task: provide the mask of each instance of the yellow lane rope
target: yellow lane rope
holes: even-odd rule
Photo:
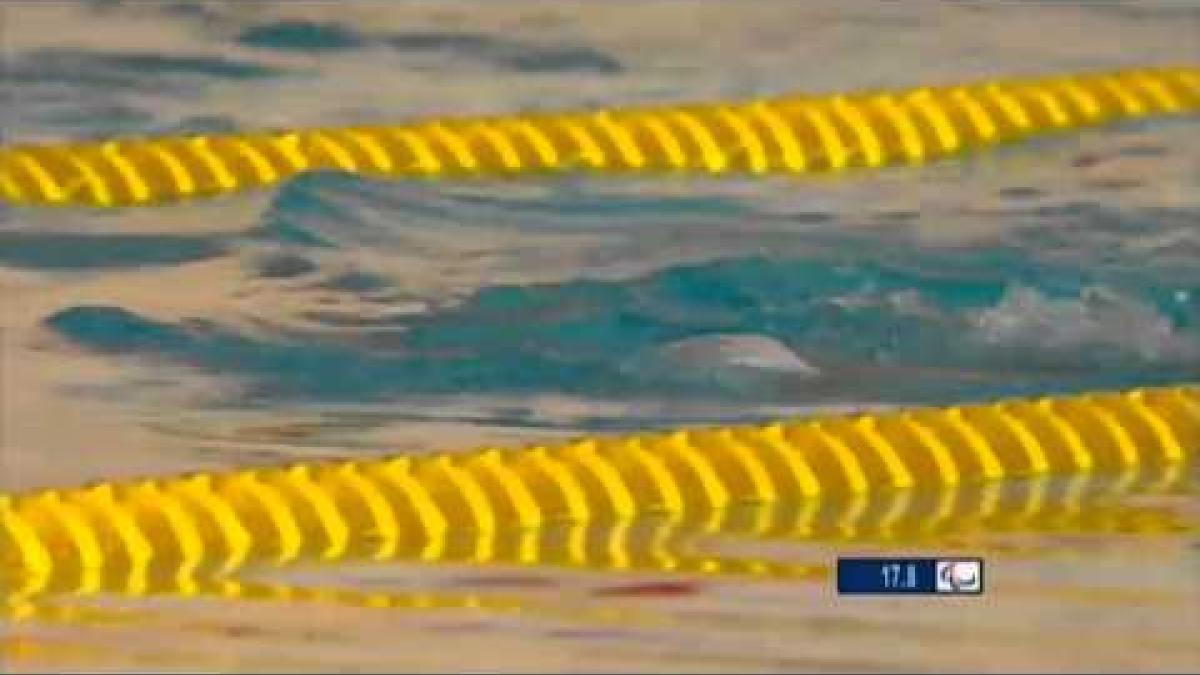
[[[1200,445],[1200,386],[1181,386],[1039,399],[808,418],[763,424],[583,438],[556,445],[317,463],[96,484],[73,489],[50,489],[0,496],[0,570],[24,595],[66,585],[100,589],[115,572],[134,590],[164,576],[177,579],[227,575],[254,561],[282,564],[304,558],[331,561],[354,555],[383,558],[414,550],[419,561],[450,558],[538,560],[538,539],[555,527],[564,528],[566,558],[582,565],[596,557],[573,524],[619,525],[639,516],[691,521],[700,532],[720,532],[738,505],[797,503],[810,510],[829,504],[848,504],[837,521],[852,532],[876,493],[937,491],[953,495],[960,486],[995,484],[996,480],[1056,475],[1124,474],[1191,462]],[[470,553],[449,554],[456,542],[469,542]],[[625,550],[619,541],[606,550],[619,559]],[[528,532],[528,538],[495,536],[501,532]],[[661,547],[648,546],[645,554],[654,557]],[[498,553],[502,542],[517,549]],[[643,566],[627,556],[625,566]]]
[[[604,174],[688,173],[695,174],[812,174],[899,164],[916,165],[972,150],[1043,134],[1151,116],[1190,114],[1200,110],[1200,66],[1179,66],[990,80],[918,88],[815,95],[800,94],[746,101],[650,106],[496,116],[423,119],[397,125],[306,129],[230,134],[137,138],[45,145],[16,145],[0,148],[0,199],[18,205],[117,207],[164,203],[272,185],[306,171],[333,170],[380,177],[433,178],[509,177],[579,171]]]
[[[306,566],[411,562],[446,565],[557,568],[603,572],[635,571],[725,577],[824,581],[828,576],[828,565],[776,560],[754,554],[732,557],[706,551],[708,537],[744,542],[789,541],[924,545],[974,533],[1043,532],[1155,534],[1184,531],[1190,526],[1172,511],[1151,506],[1129,506],[1113,501],[1127,495],[1154,495],[1173,490],[1185,479],[1180,464],[1168,464],[1156,467],[1135,466],[1113,474],[1082,473],[1060,478],[1043,475],[1025,480],[988,482],[969,490],[951,485],[928,491],[897,490],[766,503],[746,503],[715,510],[635,518],[607,523],[592,521],[554,523],[529,529],[503,528],[494,532],[456,531],[434,541],[411,535],[386,537],[368,528],[353,530],[351,544],[335,559],[320,558],[319,546],[309,546],[295,562]],[[277,557],[260,555],[252,560],[259,570],[238,570],[232,577],[162,559],[148,569],[115,564],[90,568],[66,564],[50,578],[0,576],[8,581],[0,615],[10,620],[53,619],[79,599],[98,594],[133,596],[217,597],[278,602],[323,602],[381,608],[459,606],[496,607],[480,602],[498,596],[454,595],[449,604],[433,603],[428,595],[303,586],[246,579],[245,571],[260,580],[264,567],[278,564]]]

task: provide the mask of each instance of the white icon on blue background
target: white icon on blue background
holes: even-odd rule
[[[940,593],[975,594],[982,592],[982,560],[939,560],[936,564],[936,590]]]

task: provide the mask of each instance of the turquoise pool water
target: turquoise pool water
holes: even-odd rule
[[[574,433],[771,417],[817,409],[961,401],[1200,380],[1200,135],[1192,118],[1100,129],[943,164],[810,180],[561,179],[502,183],[386,183],[335,175],[309,175],[277,189],[195,204],[124,212],[0,210],[0,284],[3,288],[3,489],[314,457],[510,444]],[[987,514],[962,529],[935,523],[932,537],[792,536],[776,542],[735,535],[743,555],[800,561],[816,570],[805,582],[652,570],[472,570],[453,565],[318,568],[307,583],[479,598],[437,611],[375,611],[318,597],[307,616],[290,605],[210,598],[23,621],[5,628],[9,657],[30,668],[405,669],[865,670],[901,668],[1196,668],[1200,654],[1186,636],[1199,629],[1194,472],[1172,477],[1115,478],[1078,488],[1127,520],[1033,515],[1028,522],[997,529]],[[990,76],[1200,61],[1200,11],[1177,3],[648,3],[99,2],[8,2],[0,11],[4,72],[0,128],[6,140],[59,140],[129,134],[392,121],[414,116],[913,85]],[[896,549],[994,554],[997,592],[975,605],[836,601],[826,569],[838,553]],[[1071,635],[1064,651],[1041,644],[1044,634]],[[950,507],[948,522],[973,520],[961,505]],[[169,636],[152,648],[139,635]]]

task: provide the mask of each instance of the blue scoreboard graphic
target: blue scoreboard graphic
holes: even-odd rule
[[[854,595],[981,595],[984,590],[984,561],[980,558],[954,558],[910,557],[897,558],[877,557],[845,557],[837,560],[837,589],[839,594]]]

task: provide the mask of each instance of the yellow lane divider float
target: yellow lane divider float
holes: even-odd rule
[[[781,560],[751,552],[731,555],[714,552],[711,537],[733,544],[775,541],[935,547],[981,533],[1172,534],[1194,530],[1195,525],[1168,507],[1122,504],[1123,497],[1157,495],[1175,490],[1188,480],[1182,464],[1128,467],[1115,473],[1086,473],[989,482],[968,489],[949,484],[932,490],[889,490],[732,505],[724,508],[636,517],[607,523],[595,521],[551,522],[535,528],[500,528],[492,532],[458,530],[432,541],[417,535],[385,539],[369,528],[352,529],[349,543],[338,557],[328,558],[321,542],[310,539],[299,557],[286,563],[311,571],[337,565],[373,565],[401,562],[448,565],[551,568],[613,573],[633,571],[707,577],[825,582],[829,574],[828,563]],[[246,558],[247,567],[227,576],[159,560],[148,569],[112,564],[102,568],[63,567],[53,575],[12,580],[5,602],[0,603],[0,619],[78,623],[100,609],[85,603],[90,596],[216,598],[275,603],[317,603],[366,608],[423,610],[472,608],[549,615],[559,610],[530,597],[464,588],[454,592],[394,590],[271,580],[279,558],[260,554]],[[578,619],[582,608],[563,609]]]
[[[689,173],[712,174],[824,173],[905,163],[913,165],[1030,136],[1144,117],[1193,113],[1200,109],[1200,66],[1181,66],[992,80],[954,85],[828,95],[792,95],[751,101],[634,107],[553,113],[424,119],[405,124],[128,139],[48,145],[16,145],[0,148],[0,198],[12,204],[111,207],[157,204],[272,185],[307,171],[328,170],[406,179],[433,178],[508,177],[578,171],[606,174]]]
[[[722,555],[706,549],[710,537],[746,542],[785,541],[921,546],[976,533],[1044,532],[1153,534],[1183,531],[1193,527],[1170,509],[1122,504],[1118,499],[1131,495],[1155,495],[1171,491],[1188,481],[1183,464],[1127,467],[1112,473],[1075,473],[1068,476],[1039,475],[1025,479],[987,482],[971,487],[945,485],[929,490],[882,490],[869,493],[780,498],[777,502],[741,502],[721,508],[702,508],[687,512],[636,516],[615,520],[549,521],[535,527],[502,526],[493,531],[450,530],[433,539],[416,530],[387,538],[371,527],[350,528],[347,544],[336,557],[329,557],[325,539],[308,536],[294,559],[281,559],[276,548],[264,547],[243,559],[244,566],[365,564],[395,561],[444,564],[682,573],[694,575],[780,579],[825,579],[827,565],[774,560],[769,557]],[[181,565],[179,560],[159,560],[140,568],[122,564],[83,568],[79,560],[65,560],[53,576],[35,575],[12,579],[6,594],[13,605],[52,596],[82,597],[95,594],[211,596],[236,592],[241,597],[265,595],[274,598],[305,594],[284,584],[245,580],[214,573],[216,553],[212,564]]]
[[[623,554],[621,527],[637,518],[689,521],[700,533],[725,531],[731,518],[760,536],[778,525],[771,520],[734,515],[749,504],[793,504],[809,515],[786,519],[807,526],[821,505],[843,504],[836,526],[854,528],[871,501],[859,497],[897,493],[955,495],[960,486],[988,487],[1003,479],[1075,475],[1135,475],[1157,467],[1174,469],[1193,459],[1200,446],[1200,386],[1182,386],[1042,399],[818,417],[762,424],[583,438],[556,445],[318,463],[179,476],[0,495],[0,570],[9,591],[26,597],[67,587],[97,591],[119,578],[125,592],[137,593],[171,578],[174,585],[201,578],[221,578],[253,562],[281,564],[303,560],[391,559],[406,551],[413,559],[538,562],[547,536],[556,541],[566,563],[584,566],[597,557],[580,526],[611,525],[602,548],[628,568],[654,565]],[[662,557],[663,546],[647,546],[642,555],[682,563],[680,555]],[[700,557],[698,570],[722,564]]]

